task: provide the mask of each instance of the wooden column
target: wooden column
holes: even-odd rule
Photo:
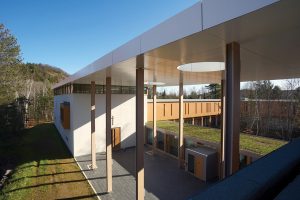
[[[212,127],[212,116],[210,114],[209,119],[209,127]]]
[[[204,117],[201,117],[201,126],[204,127]]]
[[[225,79],[225,100],[224,104],[225,108],[225,116],[224,121],[225,125],[224,136],[225,134],[224,141],[225,160],[225,175],[226,177],[237,171],[239,168],[239,153],[240,119],[240,46],[237,42],[233,42],[226,45],[226,56]]]
[[[195,118],[193,116],[192,121],[192,125],[195,125]]]
[[[143,141],[144,133],[144,57],[143,55],[139,55],[136,60],[137,61],[136,72],[136,199],[139,200],[143,200],[144,198],[144,145]]]
[[[183,72],[180,72],[179,89],[179,130],[178,147],[178,164],[180,168],[183,168],[184,162],[184,151],[183,128],[184,119],[183,118]]]
[[[225,134],[225,125],[224,121],[225,117],[225,109],[224,105],[225,99],[225,79],[221,80],[221,123],[220,121],[221,125],[221,145],[220,155],[219,178],[220,180],[225,178],[225,167],[224,169],[225,155],[224,144],[225,138],[224,140]]]
[[[112,190],[112,145],[111,126],[111,77],[107,77],[106,80],[106,178],[107,188],[107,192],[111,192]]]
[[[96,143],[95,139],[96,135],[95,130],[95,110],[96,112],[95,103],[95,83],[93,80],[91,83],[91,92],[90,90],[91,96],[91,159],[92,163],[91,165],[91,169],[95,169],[97,168],[96,163]]]
[[[156,111],[157,110],[156,105],[156,101],[157,103],[156,99],[157,95],[156,94],[156,85],[153,85],[153,149],[154,151],[157,147],[157,130],[156,132],[157,128],[156,121],[157,120]]]

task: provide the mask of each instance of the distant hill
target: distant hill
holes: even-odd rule
[[[46,92],[51,94],[51,86],[69,76],[67,73],[60,69],[46,64],[26,63],[14,64],[16,65],[6,66],[0,67],[0,105],[12,102],[19,97],[24,97],[28,100],[38,93],[43,92],[43,96]]]
[[[29,77],[32,76],[33,80],[36,82],[43,82],[46,80],[47,80],[52,84],[56,83],[60,81],[69,76],[70,75],[58,67],[54,67],[47,64],[41,64],[29,63],[25,63],[27,64],[23,64],[23,68],[25,68],[21,70],[29,74],[25,77]]]
[[[46,64],[25,63],[15,64],[15,65],[0,67],[0,127],[0,131],[9,132],[17,132],[24,127],[28,127],[32,124],[38,123],[42,121],[53,121],[53,91],[51,86],[69,76],[67,73],[60,69]]]

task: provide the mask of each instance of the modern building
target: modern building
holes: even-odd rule
[[[202,0],[191,7],[181,12],[116,49],[108,53],[76,73],[54,86],[55,96],[55,123],[73,155],[91,153],[92,163],[92,168],[96,168],[96,151],[106,151],[106,166],[107,192],[112,192],[112,148],[120,144],[113,140],[122,141],[121,145],[127,146],[136,145],[136,199],[144,199],[144,132],[147,115],[145,111],[146,104],[144,86],[149,85],[153,86],[153,129],[154,145],[157,141],[156,112],[156,86],[163,84],[167,86],[179,86],[178,108],[179,112],[178,141],[178,166],[184,167],[183,96],[183,85],[191,85],[209,83],[222,83],[222,96],[221,113],[222,117],[221,158],[221,177],[227,177],[239,170],[240,156],[240,82],[246,81],[300,78],[299,56],[300,48],[300,2],[295,0],[256,0],[252,1],[240,0]],[[121,137],[118,129],[112,131],[112,128],[121,128]],[[113,131],[114,137],[110,137]]]
[[[74,157],[89,154],[91,153],[91,138],[89,133],[91,132],[91,84],[71,84],[69,88],[65,91],[55,90],[54,105],[54,121],[57,128],[70,151]],[[112,87],[111,104],[111,121],[112,131],[116,136],[117,138],[114,145],[120,145],[120,148],[126,148],[135,146],[135,127],[136,119],[135,115],[136,109],[135,87],[114,86]],[[95,99],[93,108],[97,108],[94,113],[95,117],[95,152],[104,152],[106,147],[105,126],[106,120],[105,93],[105,87],[102,85],[95,85]],[[119,132],[114,133],[115,129]],[[145,102],[147,100],[145,95]]]

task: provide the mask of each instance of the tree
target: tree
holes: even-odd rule
[[[11,34],[9,30],[5,28],[3,24],[0,24],[0,67],[5,66],[10,66],[16,64],[20,62],[20,48],[17,42],[17,39]]]
[[[300,125],[299,124],[300,111],[299,104],[299,93],[300,79],[289,79],[285,81],[285,91],[283,94],[283,98],[288,101],[286,102],[284,107],[282,106],[284,117],[282,123],[283,128],[286,132],[286,134],[284,134],[284,138],[290,140],[294,137],[295,128]]]
[[[257,98],[262,99],[269,100],[271,97],[274,85],[273,85],[271,81],[267,80],[262,80],[264,81],[256,81],[255,85],[255,89],[257,94]]]
[[[0,98],[0,103],[2,104],[11,102],[14,99],[18,98],[17,93],[17,88],[19,88],[23,85],[19,81],[19,76],[21,75],[19,65],[21,60],[20,57],[20,48],[15,37],[11,34],[9,30],[5,28],[3,24],[0,24],[0,74],[3,74],[0,78],[0,93],[2,94]]]
[[[282,92],[280,87],[276,85],[276,86],[273,87],[272,92],[271,98],[274,99],[280,99],[282,95]]]
[[[263,108],[257,109],[259,120],[261,120],[260,125],[261,125],[260,129],[263,131],[259,134],[262,135],[269,134],[270,130],[270,125],[272,113],[271,105],[271,99],[274,85],[273,85],[271,81],[267,80],[262,80],[264,81],[257,81],[255,85],[256,95],[257,95],[256,99],[256,103],[259,104],[258,108],[264,106],[267,108]],[[265,100],[265,102],[264,103],[260,102],[257,101],[259,100]]]
[[[221,98],[221,85],[219,84],[208,84],[210,85],[206,86],[206,89],[208,89],[208,98],[214,99],[218,99]]]

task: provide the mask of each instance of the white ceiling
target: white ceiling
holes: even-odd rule
[[[156,40],[160,36],[156,31],[157,27],[152,29],[141,36],[129,42],[113,52],[108,54],[54,87],[62,85],[68,82],[85,83],[90,83],[93,79],[98,84],[105,84],[105,77],[109,74],[112,78],[112,84],[117,85],[135,85],[136,56],[144,49],[145,63],[145,81],[154,81],[163,82],[167,85],[178,85],[179,79],[179,72],[177,68],[180,64],[205,61],[214,61],[221,62],[225,60],[225,44],[234,41],[239,42],[241,47],[241,81],[260,80],[269,80],[291,78],[300,78],[300,1],[294,0],[284,0],[251,12],[255,9],[252,6],[248,14],[236,18],[232,17],[231,20],[224,22],[220,21],[216,22],[221,24],[210,27],[211,23],[204,23],[208,27],[204,31],[202,23],[198,23],[190,28],[192,34],[186,36],[188,31],[184,30],[182,35],[178,34],[174,36],[180,38],[173,42],[169,43],[166,33],[171,37],[172,32],[163,31],[162,44],[167,43],[161,46]],[[222,77],[222,72],[197,73],[193,72],[184,72],[184,85],[207,83],[219,83]],[[151,37],[158,46],[150,50],[141,47],[141,39],[147,38],[148,45],[152,48]],[[205,10],[202,4],[198,3],[193,7],[183,12],[183,14]],[[158,26],[169,27],[176,26],[168,21]],[[180,23],[188,23],[193,24],[193,21],[182,21],[181,15],[179,13]],[[199,18],[199,14],[190,14],[186,17]],[[176,16],[169,20],[172,22],[177,20]],[[201,25],[203,30],[197,31]],[[228,1],[234,4],[235,0]],[[119,53],[125,50],[126,53]],[[215,2],[218,0],[211,0],[210,1]],[[176,28],[172,30],[176,32]]]

